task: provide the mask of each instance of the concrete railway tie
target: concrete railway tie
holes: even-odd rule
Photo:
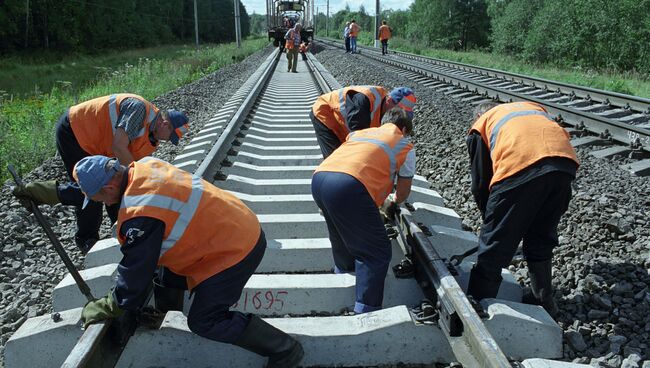
[[[305,353],[304,366],[372,366],[398,364],[427,364],[456,361],[449,339],[437,325],[416,323],[408,308],[421,302],[423,294],[415,279],[397,279],[390,271],[386,279],[384,310],[360,315],[341,315],[353,306],[355,278],[349,274],[334,274],[326,225],[310,195],[310,178],[321,157],[308,114],[312,104],[322,92],[307,69],[311,65],[323,67],[310,55],[310,64],[300,61],[297,74],[285,72],[283,62],[276,68],[267,85],[245,115],[241,129],[237,128],[236,143],[229,146],[224,163],[213,176],[215,185],[236,194],[257,214],[268,239],[268,248],[259,269],[247,284],[235,309],[265,316],[268,322],[294,336],[304,345]],[[238,347],[205,339],[190,332],[183,312],[169,312],[158,330],[139,328],[126,346],[116,367],[242,367],[263,366],[263,358]],[[580,365],[544,360],[562,357],[562,330],[540,307],[521,304],[521,289],[509,271],[503,269],[504,282],[497,299],[482,301],[489,315],[483,322],[505,354],[527,367],[576,367]],[[60,318],[47,315],[28,319],[6,344],[5,367],[44,367],[61,366],[82,336],[79,319],[85,300],[69,275],[57,285],[52,294],[53,310]],[[429,239],[443,258],[462,253],[476,245],[477,239],[473,233],[461,230],[461,220],[453,210],[444,207],[440,195],[431,189],[425,178],[417,176],[410,200],[416,221],[427,224],[430,234]],[[227,123],[241,111],[241,105],[277,56],[273,54],[233,96],[173,162],[191,173],[205,165],[204,158],[214,151],[213,147],[231,128]],[[82,275],[96,296],[105,295],[112,286],[121,255],[116,238],[101,240],[86,257]],[[468,256],[459,268],[458,283],[466,285],[473,258]],[[403,249],[394,241],[392,266],[403,258]],[[186,296],[186,313],[191,302]]]

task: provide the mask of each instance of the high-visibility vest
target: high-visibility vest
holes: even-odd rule
[[[390,27],[387,25],[383,25],[379,27],[379,40],[387,40],[391,38],[391,34]]]
[[[187,278],[188,288],[192,289],[206,279],[236,264],[246,257],[255,246],[261,233],[260,225],[255,214],[238,198],[218,188],[197,176],[192,175],[166,162],[150,157],[131,163],[128,173],[128,183],[122,199],[118,217],[118,229],[128,220],[138,217],[150,217],[164,222],[165,230],[158,264],[167,267],[172,271]],[[127,239],[120,234],[118,240],[123,245]]]
[[[362,183],[379,208],[392,190],[395,179],[406,158],[408,152],[413,148],[413,144],[402,133],[396,125],[389,123],[377,128],[369,128],[350,133],[346,141],[317,167],[316,172],[334,172],[345,173],[354,177]]]
[[[137,137],[129,142],[128,149],[135,161],[151,154],[156,148],[149,139],[150,124],[156,119],[159,109],[139,95],[123,93],[100,97],[93,99],[71,107],[68,114],[71,128],[81,148],[90,155],[102,155],[110,157],[115,157],[112,149],[113,139],[120,110],[120,103],[127,98],[136,98],[145,104],[146,111],[143,121],[143,126]]]
[[[359,32],[360,32],[360,27],[359,25],[355,23],[351,23],[350,26],[350,37],[357,37]]]
[[[530,102],[517,102],[498,105],[485,113],[471,127],[470,132],[475,131],[479,133],[483,141],[489,149],[492,162],[493,177],[490,183],[490,188],[495,184],[518,173],[541,159],[549,157],[562,157],[570,159],[579,164],[574,148],[570,145],[568,133],[556,123],[543,107],[536,103]]]
[[[364,94],[370,101],[371,110],[370,114],[371,118],[370,127],[379,127],[381,124],[381,107],[384,97],[389,93],[385,88],[378,86],[352,86],[336,90],[326,94],[321,95],[313,105],[312,110],[315,117],[332,131],[333,131],[338,138],[340,142],[344,142],[347,136],[350,132],[345,116],[347,96],[350,91]]]
[[[294,29],[291,29],[287,32],[289,33],[289,37],[286,40],[285,44],[285,48],[289,50],[295,48],[295,43],[296,33]],[[300,35],[297,36],[300,37]]]

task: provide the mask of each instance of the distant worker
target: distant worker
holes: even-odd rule
[[[287,58],[288,62],[287,67],[287,71],[290,72],[297,73],[297,65],[299,49],[301,42],[301,24],[297,22],[292,29],[288,30],[285,36],[285,47],[287,51]]]
[[[162,287],[175,284],[188,289],[193,293],[193,301],[188,314],[187,323],[190,330],[198,335],[212,340],[235,345],[269,358],[268,367],[296,367],[303,357],[303,348],[297,340],[254,315],[229,310],[240,298],[245,285],[262,260],[266,247],[266,239],[255,214],[238,198],[202,179],[163,161],[150,157],[146,157],[126,167],[105,156],[91,156],[83,159],[75,166],[74,175],[88,200],[120,205],[117,230],[123,256],[118,268],[115,287],[105,297],[88,303],[83,309],[81,317],[85,326],[107,319],[118,317],[126,310],[137,310],[142,305],[157,267],[163,267]],[[180,295],[180,304],[173,309],[182,310],[182,291],[172,289],[163,294],[168,300],[170,295]]]
[[[304,41],[300,43],[299,51],[302,56],[302,60],[307,60],[307,58],[306,54],[309,50],[310,46],[310,43]]]
[[[350,53],[351,50],[350,45],[350,22],[346,22],[345,28],[344,28],[343,32],[343,36],[345,44],[346,53]]]
[[[122,93],[96,98],[71,107],[62,115],[56,127],[56,145],[71,183],[57,185],[56,181],[34,182],[29,184],[22,192],[16,193],[17,196],[35,200],[37,204],[52,204],[76,205],[77,229],[75,236],[75,243],[84,254],[99,240],[99,231],[102,221],[102,203],[91,202],[82,208],[84,196],[79,189],[72,176],[74,165],[82,158],[93,155],[103,155],[116,158],[124,165],[152,154],[158,147],[161,141],[169,141],[176,146],[181,136],[188,131],[188,117],[182,112],[175,110],[161,110],[139,95]],[[116,222],[118,205],[106,207],[107,212],[112,223]]]
[[[388,26],[386,21],[384,19],[382,22],[382,26],[380,26],[378,31],[379,35],[379,39],[381,43],[382,47],[382,55],[386,55],[388,52],[388,41],[392,36],[392,29]]]
[[[356,273],[356,298],[354,306],[354,313],[364,313],[382,309],[384,283],[391,257],[391,243],[388,237],[378,207],[389,207],[404,201],[409,197],[416,161],[415,151],[408,138],[412,131],[412,119],[406,111],[396,108],[387,112],[382,119],[381,127],[356,131],[350,134],[345,143],[319,165],[312,178],[312,194],[326,221],[329,233],[336,273]],[[396,182],[396,193],[389,196]]]
[[[351,53],[353,54],[357,53],[357,38],[361,29],[354,19],[352,19],[350,23],[350,43]]]
[[[476,111],[476,120],[470,130],[467,138],[472,180],[471,189],[483,219],[479,239],[478,259],[471,272],[468,293],[477,300],[496,297],[501,281],[501,270],[510,264],[520,242],[523,238],[523,253],[528,265],[532,295],[527,296],[523,301],[542,305],[554,318],[559,310],[553,298],[552,277],[552,250],[558,243],[557,227],[561,216],[565,213],[571,198],[571,183],[575,176],[579,163],[566,131],[553,120],[542,106],[531,102],[516,102],[499,105],[492,103],[479,105]]]
[[[389,93],[385,88],[378,86],[350,86],[321,95],[314,104],[310,112],[310,116],[323,157],[326,158],[345,141],[348,134],[353,131],[380,126],[382,118],[388,111],[397,106],[405,110],[412,119],[414,106],[416,100],[412,90],[406,87],[399,87],[394,89]]]

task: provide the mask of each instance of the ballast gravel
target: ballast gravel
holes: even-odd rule
[[[565,333],[565,360],[588,364],[599,367],[650,367],[650,178],[636,177],[618,167],[629,159],[597,159],[589,155],[590,148],[577,149],[582,164],[573,185],[573,197],[568,211],[562,219],[559,227],[560,245],[554,252],[554,277],[555,295],[561,309],[559,322]],[[468,156],[464,139],[471,124],[472,106],[395,73],[387,71],[383,66],[360,55],[350,55],[339,49],[311,47],[317,58],[342,85],[382,85],[388,87],[407,86],[413,88],[418,100],[415,110],[415,137],[419,171],[444,198],[446,207],[453,209],[461,216],[465,227],[477,233],[481,223],[479,212],[471,195]],[[516,258],[510,268],[522,285],[527,283],[527,272],[521,259]]]
[[[54,287],[65,275],[67,271],[52,246],[49,240],[36,221],[14,198],[10,190],[13,181],[9,180],[0,189],[0,367],[2,367],[4,346],[12,334],[26,319],[48,313],[51,309],[51,294]],[[195,82],[178,88],[156,98],[152,102],[161,109],[175,108],[187,112],[190,118],[190,131],[181,140],[179,146],[164,143],[153,155],[167,161],[172,160],[201,128],[264,61],[273,48],[267,47],[250,56],[240,63],[225,67]],[[81,269],[83,257],[74,244],[75,217],[73,208],[57,205],[52,207],[48,206],[40,206],[41,210],[77,267]],[[23,177],[26,181],[55,179],[61,181],[67,180],[63,165],[59,157],[45,159],[44,164]],[[109,236],[108,220],[101,229],[101,237]]]

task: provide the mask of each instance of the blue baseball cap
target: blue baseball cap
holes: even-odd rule
[[[73,169],[73,177],[79,185],[81,190],[86,195],[82,207],[84,209],[91,200],[90,198],[97,194],[110,180],[115,174],[119,165],[118,161],[105,156],[97,155],[85,157],[78,162]]]
[[[174,145],[178,145],[179,140],[184,134],[188,132],[189,128],[188,121],[189,120],[186,114],[177,110],[172,109],[166,110],[173,129],[169,139]]]
[[[413,90],[407,87],[397,87],[391,91],[389,95],[396,105],[406,111],[409,117],[409,118],[413,119],[413,109],[416,103],[416,99]]]

